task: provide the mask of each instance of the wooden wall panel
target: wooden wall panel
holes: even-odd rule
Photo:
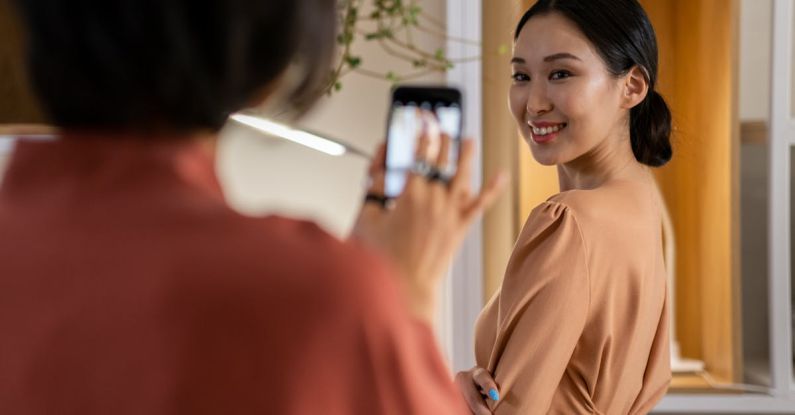
[[[737,379],[741,370],[740,363],[738,280],[739,195],[737,91],[737,32],[739,8],[737,0],[641,0],[655,26],[661,51],[661,81],[659,89],[671,105],[675,125],[674,144],[675,156],[671,163],[658,171],[657,176],[673,217],[677,243],[677,336],[685,356],[704,360],[708,371],[719,380],[732,381]]]
[[[483,247],[484,253],[484,302],[488,300],[499,287],[517,234],[518,203],[517,198],[518,192],[517,131],[509,110],[507,96],[511,81],[510,74],[510,63],[513,29],[518,17],[522,0],[498,0],[494,2],[484,2],[482,21],[483,43],[483,160],[484,182],[488,182],[496,172],[506,169],[513,179],[507,190],[484,217]]]
[[[518,193],[519,201],[519,218],[516,222],[520,230],[533,208],[537,206],[553,195],[559,193],[560,188],[558,179],[557,168],[554,166],[544,166],[535,161],[526,142],[520,138],[517,142],[517,152],[519,160],[519,189]]]

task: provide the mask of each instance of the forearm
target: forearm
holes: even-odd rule
[[[431,327],[435,326],[437,314],[437,290],[433,287],[421,287],[413,286],[408,281],[403,281],[401,285],[404,297],[407,307],[413,316],[427,324]]]

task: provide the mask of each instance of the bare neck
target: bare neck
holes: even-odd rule
[[[557,165],[558,172],[560,192],[577,189],[595,189],[611,181],[625,179],[633,180],[646,179],[650,173],[647,167],[637,161],[631,147],[628,135],[614,139],[607,139],[585,154],[570,162]]]

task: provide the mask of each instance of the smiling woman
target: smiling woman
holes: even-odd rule
[[[662,249],[662,204],[649,166],[663,166],[673,156],[670,143],[671,115],[664,101],[655,90],[657,71],[657,49],[654,32],[642,7],[634,0],[539,0],[518,22],[514,40],[509,98],[512,115],[536,162],[557,168],[560,192],[532,210],[517,240],[501,286],[480,315],[476,331],[476,368],[458,374],[457,381],[474,413],[520,414],[553,413],[580,414],[641,414],[650,411],[666,391],[670,378],[666,275]]]
[[[636,40],[638,45],[653,49],[653,53],[611,42],[617,36],[608,29],[588,31],[584,38],[578,26],[591,23],[595,27],[616,27],[609,25],[603,26],[591,21],[573,21],[578,15],[571,17],[554,14],[533,24],[539,26],[539,32],[525,31],[517,32],[515,40],[517,47],[512,61],[514,82],[510,94],[511,109],[537,160],[544,165],[558,164],[559,158],[551,158],[551,146],[538,146],[533,144],[551,143],[559,131],[568,126],[567,120],[554,120],[545,110],[553,104],[558,110],[558,116],[578,120],[570,126],[571,134],[594,141],[563,141],[560,145],[569,147],[555,149],[558,157],[570,158],[589,148],[604,135],[625,128],[624,124],[606,125],[619,115],[603,112],[613,108],[617,111],[627,109],[616,105],[618,86],[628,76],[633,88],[649,89],[643,100],[631,108],[629,130],[633,153],[640,162],[652,166],[659,166],[671,159],[670,130],[670,113],[662,97],[655,90],[657,63],[656,45],[650,25],[645,35],[652,34],[652,38]],[[528,101],[531,85],[547,92],[548,101]],[[532,77],[530,62],[539,62]],[[534,78],[545,79],[549,82],[530,82]],[[524,25],[529,17],[525,15],[519,26]],[[643,31],[635,31],[634,36],[644,36]],[[541,44],[543,49],[532,49]],[[596,107],[605,111],[593,111]]]

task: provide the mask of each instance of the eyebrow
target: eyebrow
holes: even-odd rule
[[[543,59],[544,62],[550,62],[563,59],[570,59],[580,61],[582,60],[576,56],[572,54],[563,52],[564,53],[558,53],[548,56]],[[517,64],[526,64],[526,59],[519,57],[514,57],[510,60],[512,64],[516,63]]]

